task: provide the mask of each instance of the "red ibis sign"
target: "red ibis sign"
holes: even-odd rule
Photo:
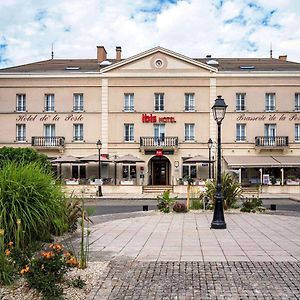
[[[162,116],[158,116],[151,114],[142,114],[142,122],[145,123],[176,123],[175,117],[174,117],[166,116],[168,117]]]
[[[156,149],[156,154],[154,155],[159,156],[163,156],[163,150],[161,149]]]

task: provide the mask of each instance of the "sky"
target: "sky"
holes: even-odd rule
[[[96,58],[96,45],[105,46],[109,58],[115,58],[115,46],[122,46],[122,58],[126,58],[157,46],[163,47],[193,58],[200,58],[210,54],[214,57],[269,57],[271,45],[273,50],[273,57],[277,59],[279,55],[288,55],[288,60],[300,62],[300,0],[0,0],[0,68],[34,62],[51,58],[51,49],[53,44],[54,58]]]

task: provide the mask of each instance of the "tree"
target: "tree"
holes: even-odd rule
[[[37,163],[44,167],[46,171],[51,171],[51,165],[49,161],[47,156],[36,151],[35,149],[27,147],[25,148],[1,147],[3,148],[0,148],[0,168],[2,168],[5,163],[10,162],[14,162],[21,165],[25,165],[31,163]]]

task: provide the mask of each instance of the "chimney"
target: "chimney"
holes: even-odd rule
[[[122,50],[120,46],[117,46],[116,49],[116,60],[120,61],[121,59],[121,54]]]
[[[104,47],[105,46],[97,46],[97,59],[98,63],[100,63],[105,60],[106,60],[107,56],[107,53]]]
[[[280,55],[279,58],[280,59],[278,60],[287,61],[287,55]]]

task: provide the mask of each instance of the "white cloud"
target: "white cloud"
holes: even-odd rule
[[[287,54],[290,60],[300,61],[299,45],[300,41],[300,31],[298,15],[300,10],[300,0],[224,0],[222,5],[216,6],[217,0],[182,0],[176,2],[163,0],[121,0],[117,1],[105,0],[47,0],[43,1],[27,0],[6,0],[0,2],[0,9],[2,13],[0,23],[0,67],[21,64],[50,58],[52,41],[54,42],[55,58],[96,58],[96,45],[104,45],[112,59],[115,55],[115,46],[122,46],[123,57],[128,57],[150,48],[159,45],[192,57],[202,57],[208,54],[221,57],[240,57],[244,56],[261,57],[267,57],[269,53],[270,42],[272,42],[274,55]]]

